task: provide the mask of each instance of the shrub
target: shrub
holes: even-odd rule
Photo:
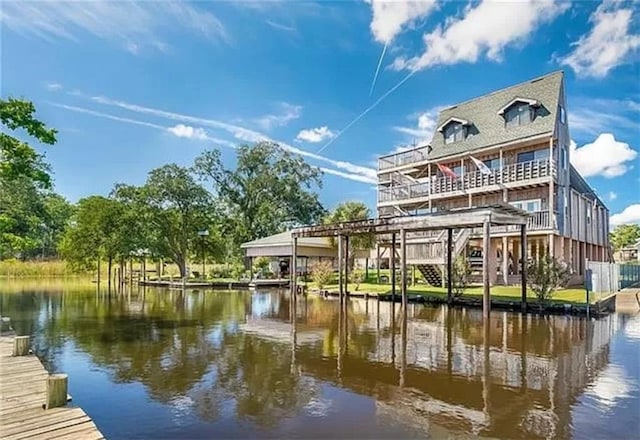
[[[469,261],[465,255],[459,255],[454,261],[452,265],[452,271],[451,275],[452,279],[452,292],[454,297],[457,298],[461,297],[469,284],[472,271]]]
[[[529,287],[534,293],[538,301],[540,309],[552,299],[553,295],[557,289],[564,287],[569,283],[571,275],[570,268],[563,262],[559,262],[546,253],[539,259],[532,259],[528,261],[527,270],[527,282]]]
[[[264,257],[259,257],[255,259],[253,263],[253,267],[255,271],[264,273],[268,271],[269,271],[270,262],[269,258],[262,256]]]
[[[359,289],[360,284],[365,281],[364,273],[363,271],[359,269],[355,269],[350,273],[351,283],[355,284],[355,291],[358,291]]]
[[[334,273],[332,264],[328,261],[322,261],[315,264],[312,268],[311,274],[313,282],[316,284],[319,289],[323,289],[327,285],[331,283],[334,277]]]

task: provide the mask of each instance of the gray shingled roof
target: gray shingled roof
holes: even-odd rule
[[[432,150],[429,159],[436,159],[455,154],[472,151],[489,146],[543,134],[553,132],[557,113],[563,74],[561,70],[553,73],[470,100],[440,111],[437,127],[452,117],[467,120],[472,124],[469,128],[469,134],[465,140],[445,145],[443,134],[436,131],[431,141]],[[507,129],[503,118],[497,112],[513,99],[517,97],[538,100],[541,106],[537,109],[535,119],[531,123],[521,126]]]

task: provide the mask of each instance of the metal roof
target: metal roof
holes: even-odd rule
[[[418,231],[466,228],[482,226],[486,220],[493,225],[525,225],[530,214],[511,205],[505,204],[500,204],[483,207],[465,208],[421,215],[371,219],[331,224],[326,224],[297,228],[292,231],[294,237],[326,237],[342,235],[373,234],[383,234],[402,230],[411,231]],[[298,243],[302,244],[300,238]]]
[[[430,144],[432,149],[428,159],[437,159],[456,154],[474,151],[481,148],[546,134],[550,135],[554,132],[557,116],[563,77],[563,71],[558,71],[526,82],[493,92],[483,96],[455,105],[441,111],[436,126],[441,127],[445,122],[456,119],[469,121],[468,134],[466,139],[448,144],[444,144],[444,138],[441,132],[435,132]],[[540,104],[536,106],[536,115],[533,121],[525,125],[507,128],[503,117],[498,114],[500,110],[517,99],[535,100]]]
[[[286,231],[281,233],[262,238],[241,244],[242,249],[250,248],[285,246],[292,246],[292,236],[291,238],[292,231]],[[298,246],[302,246],[332,249],[331,243],[326,238],[311,237],[298,240]]]

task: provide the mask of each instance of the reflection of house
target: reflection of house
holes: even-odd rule
[[[485,344],[482,315],[463,310],[410,308],[406,330],[402,331],[402,313],[397,304],[394,318],[391,313],[392,304],[352,299],[349,313],[359,317],[357,327],[350,329],[342,357],[338,360],[298,354],[297,358],[305,373],[330,381],[340,380],[340,385],[362,394],[373,394],[377,399],[418,418],[427,416],[430,420],[425,425],[431,436],[439,429],[498,437],[540,436],[545,437],[568,437],[571,424],[571,407],[593,378],[607,365],[609,339],[619,324],[615,315],[593,322],[562,317],[551,317],[543,321],[536,317],[494,312],[488,328],[489,338]],[[365,343],[369,350],[358,350],[359,345]]]
[[[287,343],[291,343],[294,335],[294,329],[292,324],[280,321],[267,319],[250,319],[245,323],[239,325],[239,330],[244,333],[253,335],[276,342]],[[299,331],[295,329],[296,344],[307,344],[322,341],[323,337],[323,332],[319,330],[311,331]]]

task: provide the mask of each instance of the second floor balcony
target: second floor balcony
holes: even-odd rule
[[[495,190],[503,186],[513,187],[520,184],[524,186],[546,180],[554,176],[555,168],[554,162],[548,158],[511,164],[498,169],[493,169],[490,174],[483,173],[478,170],[466,173],[458,178],[444,177],[432,177],[430,181],[421,181],[414,183],[380,188],[378,194],[378,203],[390,202],[417,199],[427,199],[432,196],[464,194],[469,192],[476,193]]]

